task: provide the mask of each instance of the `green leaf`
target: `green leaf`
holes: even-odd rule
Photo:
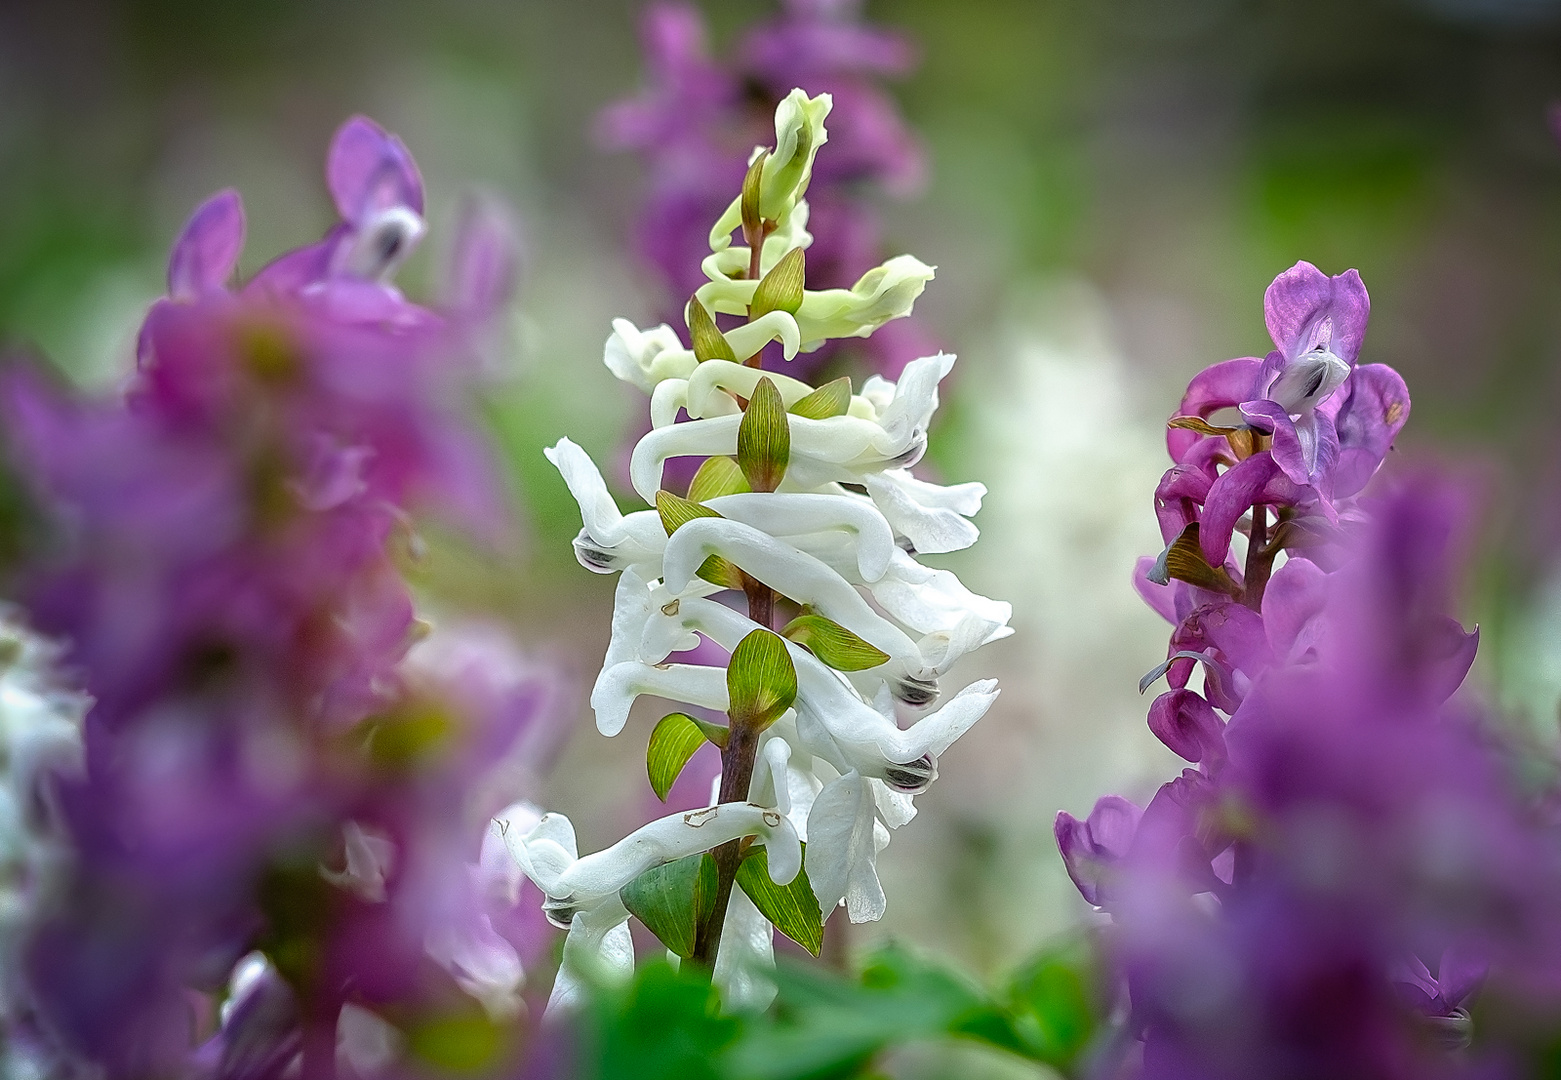
[[[736,875],[736,883],[750,898],[763,916],[779,930],[815,956],[819,955],[823,939],[823,923],[818,903],[804,869],[786,887],[775,884],[769,875],[766,848],[754,847],[740,865]]]
[[[650,783],[658,798],[664,802],[671,787],[687,762],[706,740],[705,735],[693,719],[685,714],[674,712],[663,717],[652,731],[647,750],[647,766]]]
[[[1149,580],[1163,585],[1173,578],[1202,588],[1238,596],[1241,591],[1223,567],[1213,567],[1207,560],[1201,547],[1198,522],[1192,522],[1187,525],[1179,536],[1163,552],[1147,576]]]
[[[889,662],[890,656],[846,628],[821,615],[809,613],[793,619],[782,631],[782,636],[807,649],[826,665],[839,671],[861,671]]]
[[[693,351],[698,361],[718,359],[736,362],[737,358],[731,346],[717,326],[712,315],[696,297],[691,297],[688,304],[687,321],[691,336]]]
[[[739,425],[737,441],[737,463],[754,492],[774,492],[783,478],[789,461],[790,445],[789,420],[780,394],[768,377],[760,377]]]
[[[721,1009],[708,970],[688,963],[675,972],[663,957],[641,962],[630,986],[601,988],[594,998],[594,1016],[585,1017],[593,1038],[574,1041],[576,1066],[568,1075],[604,1080],[729,1080],[713,1062],[737,1037],[742,1021]]]
[[[625,907],[643,923],[669,950],[686,959],[693,954],[698,927],[710,914],[714,906],[717,888],[717,873],[713,858],[707,853],[700,853],[658,866],[644,872],[622,889],[620,895]]]
[[[696,572],[697,577],[726,589],[740,590],[744,588],[744,575],[739,567],[720,556],[710,555],[701,565]]]
[[[820,387],[793,404],[789,411],[793,415],[820,420],[847,414],[852,390],[850,377],[841,377]]]
[[[731,723],[749,725],[761,731],[777,720],[793,703],[797,694],[797,676],[784,641],[770,630],[756,629],[742,639],[732,653],[727,671]]]
[[[763,170],[770,153],[766,152],[757,154],[749,166],[742,185],[740,199],[740,216],[745,242],[751,246],[756,242],[762,243],[763,230],[760,210]]]
[[[680,527],[690,521],[702,518],[719,518],[723,515],[695,501],[679,497],[665,490],[658,490],[655,497],[656,506],[666,533],[670,536]]]
[[[741,470],[733,458],[725,456],[715,456],[703,462],[690,483],[687,499],[699,503],[724,495],[745,493],[750,490]]]
[[[777,309],[794,315],[801,306],[804,298],[805,272],[805,260],[804,249],[798,247],[792,249],[775,264],[757,286],[749,309],[749,318],[756,319]]]
[[[1095,955],[1087,939],[1074,939],[1049,948],[1024,966],[1013,978],[1007,995],[1014,1018],[1014,1027],[1024,1045],[1024,1053],[1068,1073],[1105,1019]]]

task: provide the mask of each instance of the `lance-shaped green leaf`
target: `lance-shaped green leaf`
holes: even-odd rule
[[[850,377],[841,377],[822,386],[795,402],[789,411],[793,415],[820,420],[847,414],[850,403],[852,390]]]
[[[813,653],[818,659],[831,668],[842,671],[856,671],[869,669],[888,662],[890,656],[846,628],[821,615],[806,612],[790,622],[782,632],[783,636]]]
[[[740,865],[736,875],[736,883],[749,897],[762,915],[784,934],[816,956],[820,953],[823,937],[823,922],[817,900],[804,869],[786,886],[775,885],[769,874],[766,848],[754,847]]]
[[[1168,545],[1147,575],[1150,581],[1164,585],[1174,578],[1199,587],[1236,596],[1241,591],[1223,567],[1214,567],[1207,561],[1200,543],[1198,522],[1192,522],[1187,525],[1177,539]]]
[[[775,264],[759,283],[755,290],[749,313],[750,318],[756,319],[773,311],[779,310],[794,315],[801,306],[804,298],[805,270],[804,250],[799,247],[792,249]]]
[[[750,490],[746,480],[735,459],[727,456],[714,456],[702,463],[692,480],[688,492],[688,500],[699,503],[724,495],[746,493]]]
[[[740,218],[745,242],[752,246],[762,242],[763,228],[760,207],[764,166],[770,155],[766,152],[755,152],[742,185],[740,199]]]
[[[673,953],[684,958],[691,956],[694,950],[698,926],[707,918],[714,907],[717,889],[717,873],[713,858],[707,853],[700,853],[655,867],[641,874],[621,890],[620,897],[625,907],[647,927]]]
[[[656,507],[665,531],[669,537],[680,527],[690,521],[700,518],[720,518],[720,514],[714,510],[702,505],[697,500],[685,499],[663,489],[658,491],[655,497]]]
[[[647,769],[651,787],[661,801],[665,801],[671,787],[688,761],[707,739],[693,719],[686,714],[674,712],[663,717],[652,731],[647,750]]]
[[[719,329],[707,308],[694,296],[688,301],[687,320],[692,342],[692,349],[698,362],[716,359],[737,362],[738,358],[731,346]]]
[[[758,381],[739,426],[737,441],[737,463],[754,492],[774,492],[782,481],[789,461],[790,447],[789,423],[782,397],[771,380],[766,377]]]
[[[727,671],[729,714],[733,725],[748,725],[761,732],[791,708],[797,694],[797,676],[784,641],[770,630],[756,629],[742,639],[732,653]]]

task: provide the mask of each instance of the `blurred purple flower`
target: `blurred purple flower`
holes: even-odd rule
[[[547,746],[554,680],[496,642],[435,635],[410,669],[402,661],[423,631],[393,551],[417,555],[411,512],[428,512],[491,540],[506,534],[509,506],[468,407],[479,372],[473,347],[505,302],[514,277],[506,224],[493,212],[469,215],[442,311],[406,301],[390,277],[424,232],[422,180],[403,144],[368,120],[355,117],[336,134],[326,180],[343,220],[321,242],[277,258],[245,284],[232,282],[245,231],[240,197],[224,191],[200,206],[172,249],[168,297],[154,304],[139,335],[139,373],[124,402],[84,402],[23,366],[5,372],[0,393],[11,463],[32,486],[55,531],[24,572],[26,599],[39,626],[63,639],[95,702],[85,721],[85,773],[59,783],[59,809],[74,857],[24,941],[19,973],[41,1029],[67,1056],[109,1076],[277,1077],[301,1055],[304,1080],[330,1072],[344,1009],[393,1008],[398,1022],[468,1008],[501,1018],[517,1011],[522,952],[541,939],[516,914],[519,880],[496,880],[477,840]],[[232,978],[232,999],[220,1017],[211,1003]]]

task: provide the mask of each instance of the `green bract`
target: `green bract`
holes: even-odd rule
[[[784,477],[790,458],[790,433],[788,416],[781,395],[768,377],[758,380],[738,430],[736,460],[751,489],[756,492],[774,492]]]
[[[783,640],[771,631],[756,629],[742,639],[732,653],[726,675],[730,705],[729,712],[733,725],[744,724],[763,731],[777,720],[793,705],[798,689],[796,672]]]
[[[823,616],[809,613],[792,620],[782,632],[785,637],[810,651],[829,667],[842,671],[866,670],[887,663],[890,656],[851,631]]]

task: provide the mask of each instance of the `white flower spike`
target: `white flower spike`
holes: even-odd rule
[[[936,780],[943,754],[993,705],[998,687],[987,679],[944,694],[940,683],[963,654],[1009,634],[1010,605],[971,592],[949,571],[922,566],[916,555],[966,549],[980,535],[971,520],[987,491],[979,482],[941,486],[914,476],[953,356],[944,353],[911,361],[895,383],[873,376],[854,394],[846,379],[821,387],[758,367],[759,349],[779,339],[785,359],[832,339],[864,336],[909,310],[934,271],[909,255],[891,259],[849,289],[807,290],[802,250],[808,246],[806,188],[830,103],[795,90],[777,110],[775,150],[756,149],[743,191],[713,228],[704,284],[686,309],[690,347],[667,325],[645,331],[618,319],[603,354],[608,369],[649,396],[651,427],[630,455],[631,486],[650,507],[624,514],[586,451],[565,438],[547,451],[581,510],[578,561],[596,573],[619,573],[609,646],[590,698],[600,732],[611,737],[626,729],[635,700],[647,696],[728,715],[726,726],[671,712],[650,734],[647,764],[655,790],[665,792],[699,737],[722,749],[722,774],[708,808],[654,820],[603,851],[581,857],[567,817],[522,815],[499,825],[513,862],[545,893],[544,912],[569,933],[549,1009],[573,1008],[593,986],[624,980],[633,968],[626,927],[631,907],[677,956],[710,967],[729,1007],[760,1007],[770,1000],[774,928],[816,950],[824,921],[841,905],[853,922],[881,918],[887,902],[875,867],[891,833],[915,817],[914,797]],[[708,458],[687,493],[663,490],[665,461],[688,456]],[[811,889],[814,904],[775,904],[747,861],[759,854],[774,888]],[[727,666],[681,662],[704,639],[731,654]],[[747,320],[722,332],[710,312]]]

